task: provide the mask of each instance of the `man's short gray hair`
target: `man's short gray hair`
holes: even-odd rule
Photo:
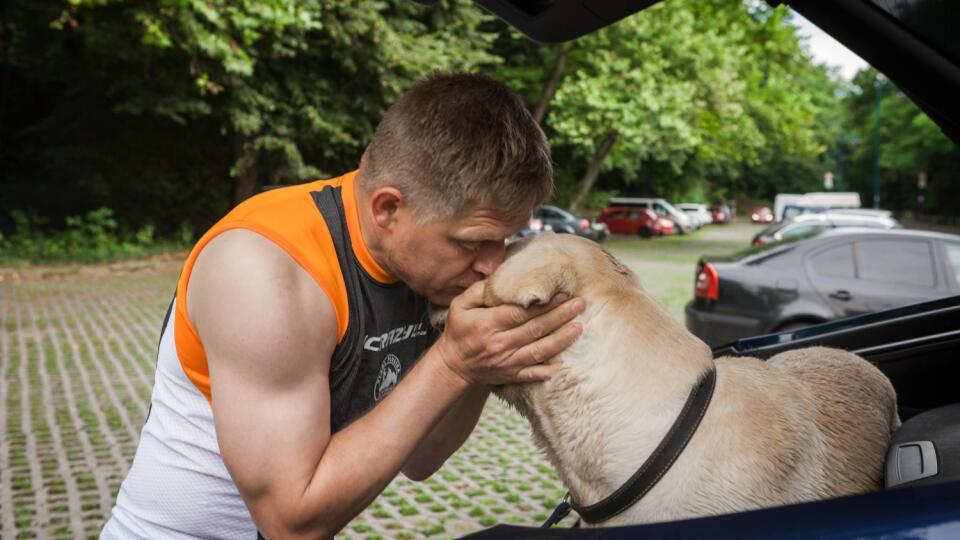
[[[446,219],[480,206],[502,213],[507,219],[521,219],[529,214],[534,206],[547,200],[553,193],[553,170],[548,142],[543,132],[518,96],[503,84],[487,76],[463,73],[445,74],[436,72],[418,81],[387,110],[362,158],[359,177],[363,187],[368,190],[390,184],[401,190],[419,222]]]

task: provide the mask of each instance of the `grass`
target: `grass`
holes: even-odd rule
[[[696,261],[703,255],[725,255],[749,246],[749,240],[762,226],[743,223],[729,225],[711,226],[688,235],[666,237],[643,241],[632,237],[613,236],[603,245],[636,273],[642,284],[660,300],[675,317],[682,318],[684,306],[692,297]]]

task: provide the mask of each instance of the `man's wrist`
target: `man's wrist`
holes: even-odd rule
[[[456,370],[451,367],[451,363],[457,361],[451,357],[452,353],[445,344],[444,339],[442,335],[427,352],[423,360],[435,372],[437,376],[447,381],[450,387],[455,388],[459,391],[462,392],[476,385]]]

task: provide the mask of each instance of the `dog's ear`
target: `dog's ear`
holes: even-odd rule
[[[489,306],[504,304],[520,305],[526,308],[547,303],[556,295],[561,293],[574,294],[577,284],[575,269],[571,262],[553,260],[544,261],[526,261],[522,264],[503,265],[499,271],[487,282],[484,292],[484,303]]]

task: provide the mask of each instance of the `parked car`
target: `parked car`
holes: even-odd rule
[[[756,223],[765,224],[772,223],[774,219],[773,211],[768,207],[755,207],[751,212],[751,222]]]
[[[628,206],[646,208],[652,210],[659,216],[669,218],[675,225],[677,233],[682,235],[693,231],[697,228],[694,223],[687,214],[678,209],[662,198],[645,198],[623,197],[617,197],[609,199],[608,207],[623,206]]]
[[[726,257],[703,257],[697,265],[693,300],[687,304],[685,311],[687,328],[712,346],[763,333],[796,329],[832,320],[891,308],[960,293],[960,236],[923,231],[840,228],[826,231],[813,238],[790,242],[773,243]]]
[[[529,220],[528,225],[516,233],[508,239],[508,243],[519,239],[537,235],[544,231],[545,229],[542,219],[531,217]]]
[[[714,356],[733,354],[766,358],[779,352],[812,345],[825,345],[849,350],[869,360],[890,378],[896,391],[903,425],[892,437],[886,468],[886,489],[871,493],[704,518],[610,528],[570,529],[531,529],[503,526],[479,533],[476,538],[635,538],[796,539],[899,538],[952,539],[960,536],[960,406],[960,361],[960,294],[956,293],[957,256],[951,248],[951,266],[936,252],[937,287],[951,287],[953,297],[834,321],[795,331],[742,339],[713,351]],[[955,144],[960,144],[960,112],[955,97],[960,94],[960,47],[956,38],[957,19],[955,2],[928,0],[905,2],[880,2],[876,0],[791,0],[790,7],[870,63],[911,98]],[[533,38],[552,43],[570,40],[619,20],[658,1],[630,2],[521,2],[517,0],[477,0],[481,4]],[[818,242],[854,234],[904,236],[922,233],[900,230],[855,232],[851,229],[833,229],[816,238],[785,245],[764,245],[768,253],[788,251],[769,260],[776,267],[776,260]],[[763,301],[789,295],[793,282],[787,281],[752,287],[764,291]],[[721,277],[715,290],[722,297],[757,292],[733,286]],[[929,238],[930,246],[953,246],[956,237]],[[907,266],[923,257],[903,258]],[[756,268],[765,266],[759,253]],[[951,275],[954,281],[938,280]],[[766,332],[757,326],[751,332]]]
[[[606,207],[597,218],[597,221],[606,225],[611,233],[617,234],[636,235],[645,238],[664,235],[663,224],[655,213],[649,209],[633,207]],[[673,224],[669,222],[671,232]]]
[[[533,218],[541,220],[544,226],[557,233],[574,234],[597,241],[603,241],[607,235],[607,229],[603,227],[594,227],[589,219],[555,206],[547,205],[541,205],[534,208]]]
[[[901,228],[902,226],[897,220],[889,216],[862,213],[854,214],[843,212],[832,211],[822,213],[804,214],[794,217],[768,227],[756,235],[752,240],[752,245],[761,245],[809,235],[828,229],[844,227],[856,227],[886,229]]]
[[[827,207],[819,206],[809,206],[795,205],[791,204],[784,207],[782,216],[779,221],[783,222],[801,215],[823,213],[828,211]]]
[[[697,219],[699,222],[701,227],[705,225],[710,224],[713,222],[711,213],[710,212],[706,205],[697,203],[682,203],[675,205],[675,206],[693,218]]]
[[[715,204],[710,209],[713,224],[729,224],[732,219],[732,213],[730,207],[724,204]]]

